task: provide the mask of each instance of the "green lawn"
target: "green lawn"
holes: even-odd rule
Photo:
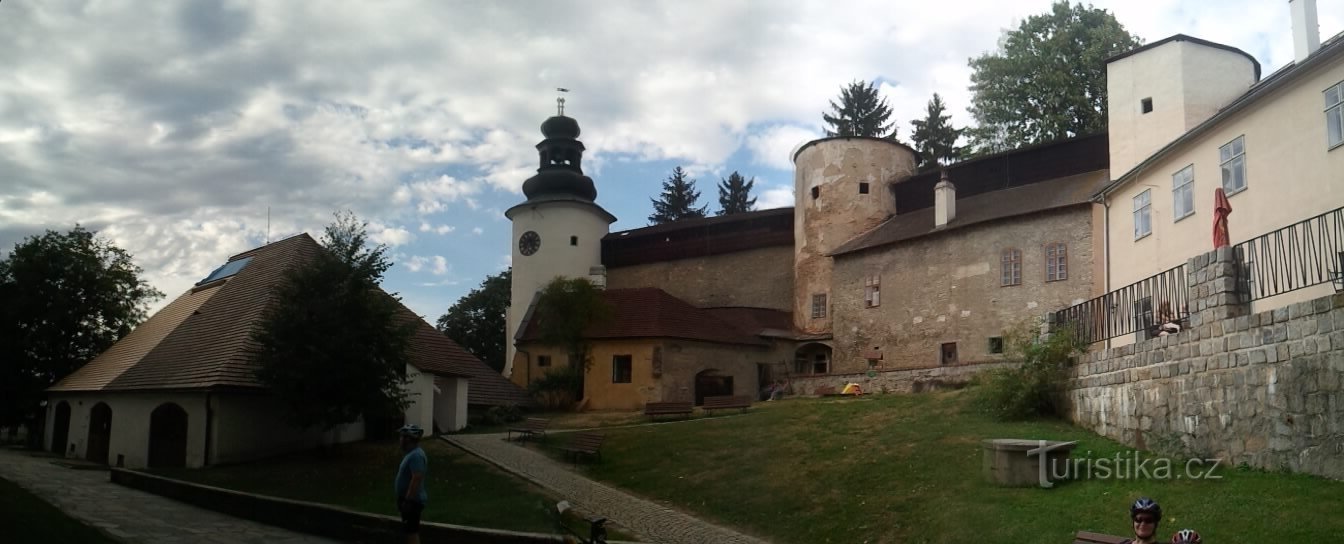
[[[0,479],[0,540],[8,544],[47,544],[61,542],[73,542],[99,544],[115,543],[96,530],[84,525],[65,514],[55,507],[8,480]]]
[[[1128,448],[1057,420],[1001,424],[971,410],[969,390],[934,394],[873,396],[853,399],[803,399],[758,404],[749,415],[675,424],[609,430],[603,460],[584,469],[591,477],[780,543],[1068,542],[1078,529],[1123,535],[1128,529],[1127,506],[1143,494],[1156,498],[1168,513],[1159,532],[1164,540],[1181,527],[1197,528],[1208,542],[1328,542],[1344,533],[1344,483],[1319,478],[1227,468],[1218,470],[1219,480],[1093,480],[1065,482],[1054,489],[993,487],[982,479],[980,440],[987,438],[1021,438],[1081,441],[1074,456],[1109,457]],[[563,433],[549,443],[564,443]]]
[[[325,454],[309,452],[247,464],[195,470],[190,469],[156,470],[157,474],[203,484],[267,495],[335,505],[362,511],[396,516],[392,484],[402,454],[394,442],[342,444]],[[530,483],[503,472],[437,439],[423,441],[423,447],[429,457],[429,476],[427,488],[431,498],[422,518],[426,521],[522,531],[552,533],[556,525],[545,509],[556,503]]]

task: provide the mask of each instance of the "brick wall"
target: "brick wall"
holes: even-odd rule
[[[792,246],[777,246],[733,253],[613,268],[608,270],[608,287],[613,289],[647,287],[657,287],[697,307],[745,306],[776,309],[788,311],[792,308],[794,255]]]
[[[1086,205],[1006,221],[966,227],[887,247],[836,258],[831,303],[835,321],[833,371],[842,373],[868,370],[863,354],[877,347],[883,354],[884,368],[918,368],[940,366],[940,345],[955,342],[960,362],[995,362],[1002,356],[989,354],[989,337],[1002,335],[1004,328],[1019,320],[1038,316],[1092,297],[1092,246],[1091,211]],[[1069,268],[1067,281],[1046,282],[1045,245],[1052,242],[1066,242]],[[1021,249],[1023,261],[1020,285],[1001,287],[1000,252],[1009,247]],[[865,308],[865,278],[880,275],[881,301],[876,308]]]
[[[1188,331],[1087,354],[1078,363],[1066,391],[1067,415],[1075,423],[1137,448],[1177,446],[1194,455],[1269,469],[1285,468],[1335,478],[1344,476],[1344,295],[1333,295],[1253,314],[1235,292],[1235,257],[1229,247],[1191,259],[1188,264],[1192,314]]]

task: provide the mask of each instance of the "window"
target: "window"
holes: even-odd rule
[[[551,356],[542,355],[537,357],[537,367],[547,367],[551,366]]]
[[[1067,249],[1065,243],[1052,243],[1046,245],[1045,251],[1046,261],[1046,282],[1066,280],[1068,278]]]
[[[1149,113],[1153,111],[1153,105],[1152,98],[1148,97],[1141,100],[1141,110],[1143,114]]]
[[[819,191],[820,187],[819,186],[815,186],[811,188],[811,195],[814,200],[818,198],[819,196]]]
[[[988,340],[988,351],[992,354],[1002,354],[1004,350],[1004,343],[1002,337],[990,337]]]
[[[859,185],[859,194],[869,194],[869,183],[861,182]]]
[[[1244,136],[1240,136],[1220,148],[1220,157],[1222,177],[1222,186],[1227,195],[1234,194],[1246,188],[1245,160],[1244,155]]]
[[[1001,286],[1012,286],[1021,284],[1022,256],[1021,251],[1016,249],[1007,249],[1002,252],[1001,261]]]
[[[870,308],[876,307],[880,305],[880,275],[875,275],[865,279],[865,290],[864,297],[865,307]]]
[[[1172,175],[1173,189],[1173,203],[1174,219],[1178,221],[1194,213],[1193,165],[1190,165]]]
[[[828,357],[824,354],[815,354],[813,362],[813,374],[824,374],[828,373]]]
[[[1340,82],[1324,92],[1328,148],[1332,149],[1344,143],[1344,82]]]
[[[954,341],[953,343],[945,343],[941,345],[941,364],[944,365],[955,364],[957,361],[957,345]]]
[[[612,383],[631,383],[632,379],[632,355],[613,355],[612,376]]]
[[[577,246],[578,242],[578,237],[576,236],[571,236],[570,239],[570,245],[573,246]]]
[[[811,318],[822,318],[826,317],[826,312],[827,296],[824,294],[814,294],[812,297],[812,307]]]
[[[1134,232],[1134,237],[1136,240],[1151,234],[1151,218],[1150,214],[1151,206],[1151,189],[1147,189],[1133,198]]]

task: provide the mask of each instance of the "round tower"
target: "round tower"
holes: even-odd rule
[[[504,215],[512,222],[512,268],[511,303],[507,313],[505,376],[511,376],[516,351],[514,337],[537,292],[556,277],[587,278],[601,263],[601,241],[616,218],[595,203],[597,192],[592,179],[582,173],[581,162],[584,145],[578,139],[580,129],[577,121],[562,112],[544,121],[540,128],[544,138],[537,146],[540,162],[537,173],[523,183],[525,201],[507,210]]]
[[[810,141],[794,153],[795,175],[795,237],[794,323],[798,330],[811,334],[831,334],[832,251],[846,242],[876,226],[896,212],[895,199],[889,187],[915,173],[917,162],[915,151],[904,144],[888,139],[865,137],[833,137]]]

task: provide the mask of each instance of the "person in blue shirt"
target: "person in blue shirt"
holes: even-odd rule
[[[394,485],[398,510],[402,518],[404,531],[409,544],[418,544],[421,514],[427,501],[427,495],[424,483],[428,463],[426,453],[418,446],[424,431],[417,425],[408,423],[399,430],[401,449],[405,454],[399,466]]]

